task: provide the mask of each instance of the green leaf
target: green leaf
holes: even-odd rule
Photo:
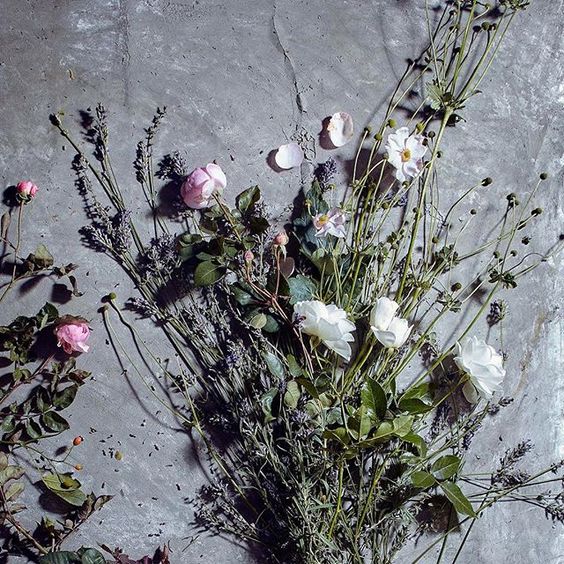
[[[297,409],[298,402],[301,394],[300,393],[299,384],[294,380],[292,380],[287,383],[287,387],[284,396],[284,402],[286,406],[293,409]]]
[[[93,548],[87,548],[81,547],[77,552],[81,559],[81,564],[106,564],[106,561],[104,557],[100,552]]]
[[[335,440],[342,444],[346,445],[351,441],[345,428],[340,427],[332,430],[325,430],[323,434],[323,438]]]
[[[447,498],[452,504],[457,512],[466,515],[473,517],[477,517],[470,502],[455,483],[446,480],[439,485]]]
[[[81,485],[79,481],[73,478],[70,473],[47,473],[42,476],[42,481],[49,490],[56,492],[77,490]]]
[[[288,364],[288,368],[291,375],[295,378],[297,378],[303,375],[303,371],[301,367],[299,365],[294,355],[289,354],[286,359]]]
[[[213,263],[210,261],[199,262],[194,273],[194,281],[197,286],[206,286],[214,284],[224,276],[226,272],[225,266],[220,265]]]
[[[265,423],[269,423],[275,419],[275,417],[272,412],[274,398],[275,399],[280,391],[276,388],[271,388],[267,393],[263,395],[260,401],[263,412],[265,416]]]
[[[409,443],[414,445],[417,449],[420,456],[425,457],[427,453],[427,445],[424,439],[419,435],[413,432],[410,432],[401,437],[402,440]]]
[[[58,552],[52,552],[43,556],[39,557],[39,564],[81,564],[81,559],[76,552],[64,551],[60,551]]]
[[[436,480],[430,473],[423,471],[417,471],[412,473],[411,478],[412,484],[417,488],[425,489],[431,487],[436,484]]]
[[[456,474],[460,468],[461,462],[460,458],[454,455],[445,455],[435,461],[431,467],[431,471],[438,480],[447,480]]]
[[[379,419],[383,419],[386,413],[387,403],[386,395],[382,387],[372,378],[368,378],[361,390],[361,402],[371,413]]]
[[[266,322],[262,328],[263,331],[269,333],[273,333],[277,332],[280,328],[280,325],[276,319],[271,315],[266,315]]]
[[[253,315],[252,315],[249,321],[249,323],[253,328],[258,329],[262,329],[266,325],[268,320],[266,314],[260,312]]]
[[[262,217],[256,217],[252,216],[249,221],[249,230],[254,234],[261,234],[267,231],[270,227],[270,223],[266,218]]]
[[[259,186],[252,186],[239,194],[236,198],[236,206],[239,211],[243,214],[253,207],[259,200],[261,196]]]
[[[0,473],[0,486],[2,486],[11,480],[16,480],[20,478],[24,475],[24,471],[22,468],[15,466],[6,466]]]
[[[29,255],[26,260],[26,265],[30,270],[43,269],[49,268],[53,265],[54,261],[53,257],[50,253],[45,245],[40,244],[35,251],[35,252]]]
[[[25,430],[30,439],[39,439],[43,434],[41,428],[37,422],[33,420],[29,420],[25,425]]]
[[[289,288],[290,304],[293,305],[301,301],[307,301],[313,299],[316,291],[316,286],[312,280],[302,275],[298,275],[287,280]]]
[[[49,490],[71,505],[79,507],[83,505],[87,498],[86,494],[80,489],[81,485],[79,481],[73,478],[71,474],[67,473],[63,474],[48,473],[42,476],[42,481]]]
[[[74,400],[76,396],[79,387],[76,383],[55,394],[53,401],[53,405],[57,408],[61,410],[66,408],[70,406]]]
[[[7,489],[4,494],[5,501],[13,500],[12,501],[16,499],[24,490],[24,484],[21,482],[13,482]]]
[[[54,432],[62,432],[68,429],[69,425],[67,421],[58,413],[53,411],[49,411],[41,416],[41,422],[44,427]]]
[[[429,396],[429,391],[430,385],[426,382],[415,386],[411,387],[406,390],[402,395],[400,399],[400,402],[406,399],[410,399],[414,398],[423,399]]]
[[[265,352],[263,356],[269,370],[274,376],[281,380],[285,379],[284,378],[285,372],[284,367],[281,361],[273,354],[269,352]]]
[[[249,304],[253,301],[253,297],[247,292],[235,285],[230,287],[230,288],[233,295],[235,299],[239,304],[244,306]]]
[[[434,406],[426,404],[426,403],[420,399],[416,398],[409,398],[405,399],[400,399],[398,406],[400,410],[408,412],[412,414],[421,414],[426,413],[432,410]]]

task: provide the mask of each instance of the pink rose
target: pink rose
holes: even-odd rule
[[[29,200],[35,196],[39,188],[33,182],[29,181],[22,181],[17,184],[16,189],[18,195],[25,199]]]
[[[89,347],[86,343],[90,335],[90,330],[87,323],[84,319],[68,316],[64,316],[60,321],[54,331],[58,341],[58,346],[62,347],[67,354],[71,354],[74,352],[88,352]]]
[[[188,207],[195,209],[202,209],[210,206],[210,202],[214,194],[221,194],[226,185],[226,177],[220,166],[210,162],[206,167],[201,168],[197,168],[188,175],[181,188],[181,196]]]

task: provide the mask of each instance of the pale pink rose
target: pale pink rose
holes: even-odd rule
[[[33,198],[36,194],[39,188],[33,182],[29,181],[22,181],[17,184],[16,188],[17,194],[27,199]]]
[[[214,194],[221,194],[226,186],[226,177],[220,166],[210,162],[206,167],[197,168],[190,173],[184,182],[181,188],[181,196],[188,207],[195,209],[201,209],[209,207]]]
[[[87,323],[84,319],[68,316],[61,318],[54,332],[58,342],[58,346],[62,347],[67,354],[71,354],[74,352],[88,352],[89,347],[86,343],[90,335],[90,330]]]
[[[288,244],[289,240],[289,238],[285,230],[283,230],[275,236],[274,240],[274,244],[280,246],[284,246]]]

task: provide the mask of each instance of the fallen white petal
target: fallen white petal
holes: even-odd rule
[[[327,131],[332,144],[336,147],[341,147],[351,140],[353,135],[353,121],[351,116],[345,112],[336,112],[331,118],[327,127]]]
[[[275,156],[275,161],[278,167],[285,169],[290,169],[301,165],[304,159],[304,154],[302,148],[297,143],[291,142],[291,143],[283,145],[279,147]]]

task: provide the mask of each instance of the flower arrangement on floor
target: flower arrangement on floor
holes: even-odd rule
[[[536,484],[561,483],[561,461],[529,474],[517,466],[531,446],[526,442],[509,451],[488,477],[466,470],[464,454],[478,428],[512,400],[499,396],[505,374],[503,355],[481,338],[477,323],[486,316],[491,326],[501,322],[505,310],[497,291],[516,287],[518,280],[558,250],[516,258],[518,246],[527,244],[526,229],[543,210],[533,206],[544,174],[522,202],[511,193],[490,238],[475,248],[463,237],[477,212],[465,209],[468,196],[491,185],[490,177],[480,180],[447,209],[439,208],[437,175],[445,133],[461,119],[461,113],[478,90],[511,21],[528,3],[521,0],[503,0],[489,6],[474,0],[447,2],[421,58],[409,63],[378,128],[363,130],[352,174],[343,191],[333,184],[335,161],[321,163],[287,220],[269,216],[258,185],[241,192],[231,207],[223,197],[229,178],[216,161],[191,171],[178,153],[164,158],[155,172],[153,157],[154,138],[165,111],[160,109],[136,150],[135,173],[152,215],[151,240],[144,243],[141,229],[129,213],[126,197],[137,198],[121,189],[111,166],[105,110],[100,104],[88,124],[88,139],[96,146],[92,161],[64,126],[61,115],[51,116],[54,124],[77,154],[73,164],[92,224],[83,230],[86,243],[114,258],[133,281],[140,295],[129,300],[129,308],[157,322],[177,353],[174,362],[143,348],[177,393],[170,408],[207,451],[215,479],[201,494],[198,514],[201,525],[262,547],[273,561],[303,563],[390,562],[413,533],[442,522],[442,530],[430,548],[442,542],[441,556],[452,530],[468,524],[456,560],[476,518],[500,499],[516,499],[542,507],[550,518],[563,520],[562,493],[531,494]],[[353,139],[353,119],[343,111],[329,119],[326,134],[336,148]],[[280,170],[304,165],[304,151],[298,142],[281,145],[273,159]],[[174,210],[165,210],[155,185],[160,179],[176,185],[180,201]],[[461,311],[470,319],[449,342],[440,343],[439,328]],[[111,293],[103,311],[108,328],[112,313],[136,333]],[[474,264],[475,275],[468,277],[460,265]],[[466,214],[461,223],[452,220],[455,214]],[[108,200],[100,201],[98,187]]]

